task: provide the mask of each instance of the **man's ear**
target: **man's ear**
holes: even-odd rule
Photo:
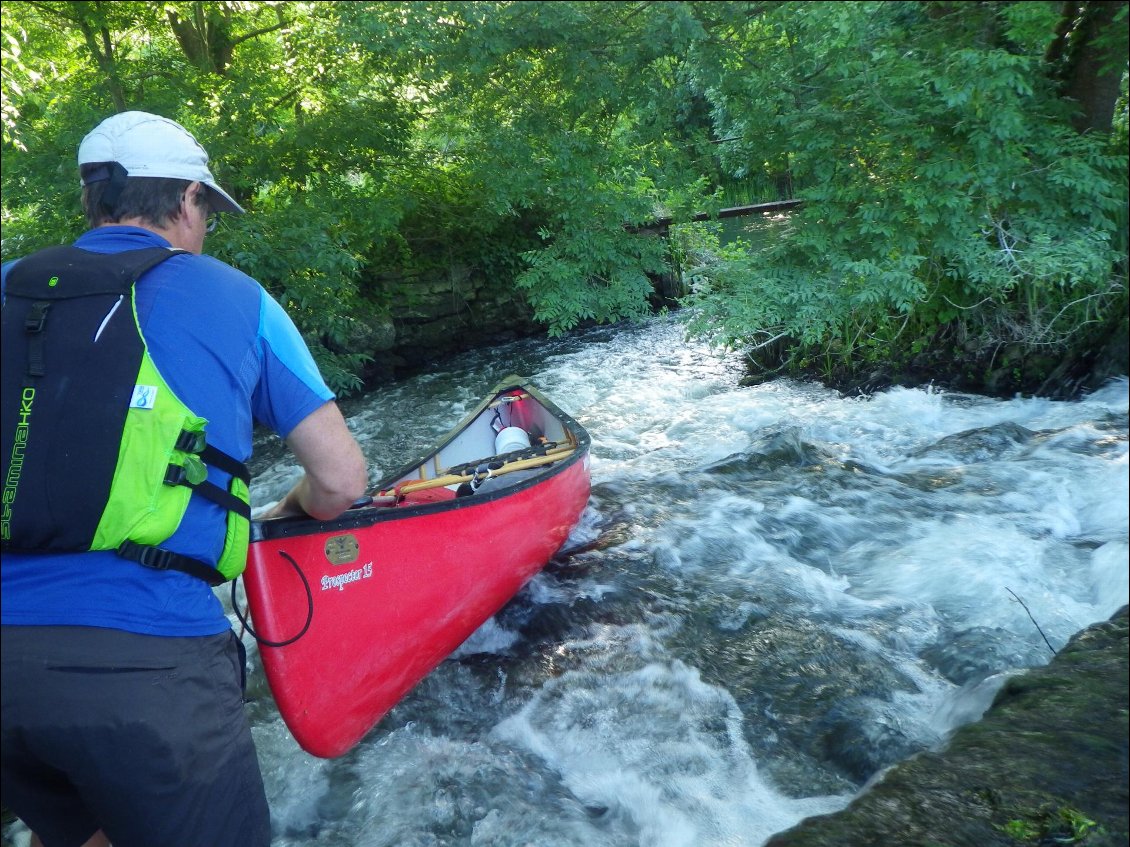
[[[179,221],[183,215],[188,213],[189,206],[197,202],[196,197],[197,193],[204,190],[203,184],[195,180],[187,185],[181,195],[180,204],[170,217],[172,220]]]
[[[199,204],[199,196],[203,195],[207,200],[207,190],[202,182],[196,181],[190,184],[186,190],[185,195],[186,202],[190,202],[194,204]]]

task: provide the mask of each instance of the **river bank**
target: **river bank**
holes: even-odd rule
[[[1128,610],[1125,606],[1108,621],[1092,625],[1072,638],[1048,665],[1016,674],[1003,686],[983,719],[958,729],[942,751],[924,753],[891,767],[842,812],[808,819],[769,840],[765,847],[861,847],[880,844],[907,847],[1016,847],[1020,845],[1085,845],[1089,847],[1124,847],[1130,837],[1128,821]]]
[[[887,360],[863,363],[847,357],[827,356],[821,351],[798,353],[786,339],[750,355],[743,385],[756,385],[784,376],[817,381],[848,396],[869,395],[895,386],[910,388],[925,386],[1004,399],[1019,396],[1034,396],[1070,401],[1101,388],[1108,380],[1130,374],[1130,321],[1125,315],[1108,325],[1096,328],[1066,349],[1046,351],[1020,344],[965,348],[953,339],[939,336],[912,355],[889,349]]]

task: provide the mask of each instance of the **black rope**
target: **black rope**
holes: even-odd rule
[[[314,612],[314,604],[311,588],[304,574],[294,559],[285,552],[279,551],[279,555],[286,559],[296,571],[302,581],[306,593],[308,608],[306,621],[300,632],[291,638],[280,642],[276,642],[263,639],[256,633],[249,623],[247,618],[240,612],[237,602],[236,591],[236,584],[238,577],[232,580],[231,597],[232,606],[235,614],[245,630],[251,634],[260,645],[270,647],[283,647],[294,643],[306,633],[311,625]]]
[[[1049,640],[1025,603],[1018,595],[1010,589],[1006,587],[1006,589],[1025,610],[1047,645],[1053,656],[1057,655],[1057,651],[1052,646]]]

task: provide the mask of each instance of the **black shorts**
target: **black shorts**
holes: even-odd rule
[[[242,700],[242,656],[234,633],[205,637],[152,637],[103,628],[5,626],[0,627],[2,804],[42,838],[45,845],[79,845],[101,828],[115,847],[266,847],[270,840],[270,821],[263,783]]]

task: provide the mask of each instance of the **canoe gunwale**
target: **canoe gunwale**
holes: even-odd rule
[[[476,408],[469,413],[424,455],[398,469],[371,487],[371,492],[389,490],[401,479],[427,463],[453,441],[481,415],[495,404],[499,397],[515,390],[523,391],[562,424],[574,446],[572,452],[557,461],[545,465],[537,474],[495,490],[478,493],[473,496],[401,506],[377,505],[354,508],[331,520],[321,520],[305,517],[293,517],[251,521],[250,543],[262,541],[360,529],[385,521],[404,520],[419,516],[483,505],[518,494],[572,468],[578,462],[587,461],[591,442],[587,431],[574,419],[521,377],[511,375],[496,385]]]

